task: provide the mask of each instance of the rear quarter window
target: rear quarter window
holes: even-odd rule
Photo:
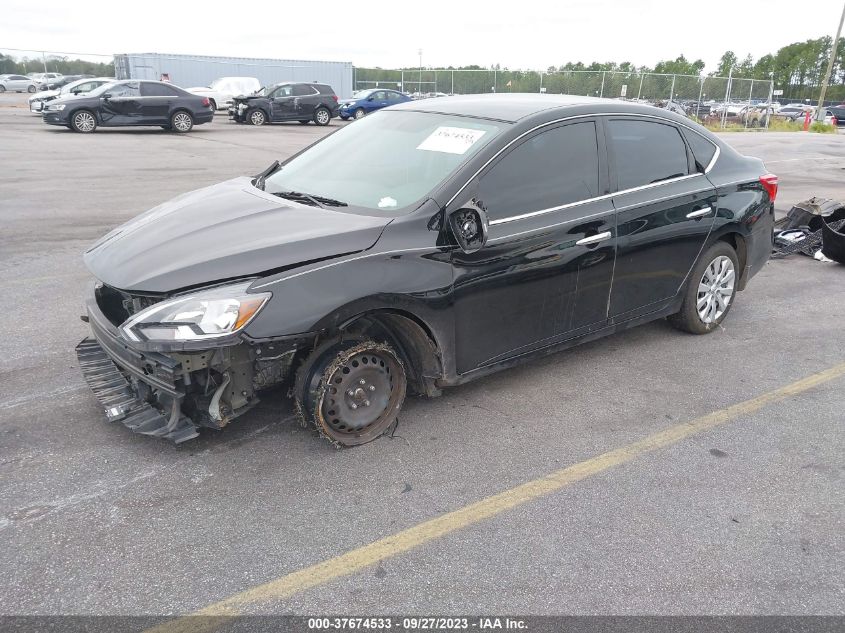
[[[716,152],[716,146],[710,141],[699,134],[690,130],[684,130],[683,133],[685,136],[694,156],[698,170],[702,172],[707,168]]]

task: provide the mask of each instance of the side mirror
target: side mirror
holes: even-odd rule
[[[102,95],[102,99],[104,100],[108,100],[112,98],[112,94],[110,93],[106,93]]]
[[[372,102],[374,99],[374,97],[373,96],[369,96],[367,99],[368,102]]]
[[[488,238],[489,222],[482,205],[474,199],[470,206],[461,208],[453,212],[449,217],[449,228],[461,249],[466,253],[476,252],[486,244]]]

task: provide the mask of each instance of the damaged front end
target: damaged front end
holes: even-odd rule
[[[169,439],[177,443],[197,437],[199,427],[219,429],[257,404],[259,390],[284,383],[288,379],[295,353],[307,340],[300,337],[290,340],[254,341],[242,334],[243,329],[270,297],[246,294],[247,283],[219,287],[187,295],[171,297],[132,294],[101,284],[94,286],[87,300],[87,318],[92,334],[77,346],[77,354],[83,375],[103,407],[110,422],[119,421],[135,432]]]

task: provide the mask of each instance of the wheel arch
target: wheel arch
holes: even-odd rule
[[[444,375],[444,366],[442,349],[435,331],[427,321],[412,311],[396,307],[385,306],[365,309],[346,317],[333,326],[322,330],[321,338],[336,338],[341,339],[349,335],[370,337],[390,344],[400,356],[405,366],[408,382],[414,392],[430,396],[440,395],[435,382]],[[336,321],[331,316],[322,321]]]
[[[740,272],[740,276],[737,290],[743,290],[747,284],[749,278],[747,265],[748,259],[748,250],[746,238],[739,231],[728,231],[717,236],[713,243],[720,242],[724,242],[730,245],[736,251]]]

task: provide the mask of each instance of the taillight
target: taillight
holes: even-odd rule
[[[211,106],[210,105],[210,100],[206,97],[204,97],[202,101],[202,106],[207,107]]]
[[[333,98],[335,102],[338,102],[338,98],[336,94],[331,96],[333,97]]]
[[[768,194],[771,202],[774,202],[776,198],[778,190],[778,178],[776,175],[769,173],[761,176],[759,180],[765,190]]]

